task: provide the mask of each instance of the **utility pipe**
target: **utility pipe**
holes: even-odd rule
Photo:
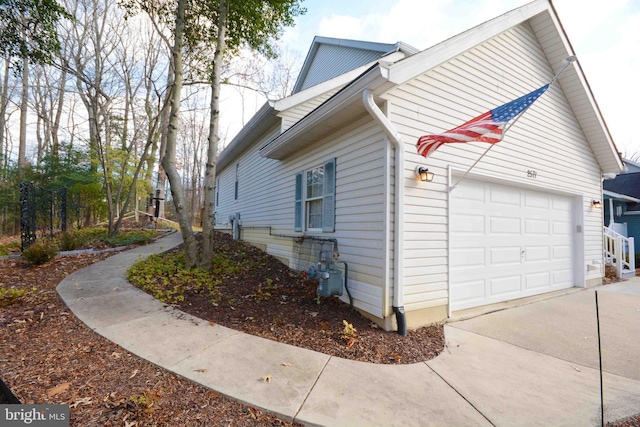
[[[373,97],[373,92],[369,89],[363,90],[363,102],[366,109],[371,116],[384,130],[395,149],[395,195],[394,202],[395,206],[394,219],[394,275],[395,281],[393,299],[393,310],[396,316],[397,326],[397,332],[402,336],[407,336],[407,329],[406,318],[403,304],[404,286],[403,265],[404,227],[404,143],[402,138],[393,125],[375,103]]]

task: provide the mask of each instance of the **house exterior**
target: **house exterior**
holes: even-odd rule
[[[417,153],[415,143],[421,135],[442,132],[548,83],[563,66],[563,60],[574,53],[550,1],[537,0],[422,51],[400,43],[387,45],[316,37],[292,96],[265,105],[220,155],[217,167],[216,228],[235,232],[236,236],[259,246],[301,271],[330,255],[348,265],[347,291],[341,298],[388,330],[416,327],[455,316],[469,309],[572,287],[600,285],[603,275],[603,211],[591,202],[604,200],[601,185],[603,173],[620,173],[623,165],[578,62],[571,64],[554,85],[510,128],[503,140],[474,165],[487,149],[484,143],[446,144],[426,159]],[[435,175],[430,183],[421,181],[415,170],[423,166]]]
[[[614,178],[603,180],[604,212],[604,225],[619,234],[626,238],[630,237],[634,238],[634,249],[635,254],[640,254],[640,165],[627,159],[623,159],[624,168],[624,172]]]

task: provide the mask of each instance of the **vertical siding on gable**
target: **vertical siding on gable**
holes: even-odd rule
[[[270,254],[291,260],[290,266],[295,266],[295,247],[293,237],[302,233],[294,233],[294,205],[295,173],[321,165],[330,158],[336,157],[336,232],[317,235],[323,238],[337,238],[339,246],[340,258],[349,264],[349,284],[354,300],[354,305],[378,317],[383,317],[383,298],[385,282],[384,227],[385,152],[383,148],[386,140],[380,130],[369,119],[362,119],[348,128],[309,147],[303,151],[281,161],[259,157],[258,149],[277,134],[275,130],[256,143],[234,162],[218,173],[220,180],[220,202],[217,210],[218,226],[223,227],[229,215],[240,211],[242,222],[242,238],[256,244],[265,246]],[[236,162],[240,163],[240,196],[238,201],[233,201],[233,169]],[[271,227],[272,233],[291,237],[271,237],[265,227]]]
[[[348,72],[380,58],[381,52],[350,47],[325,44],[320,44],[312,65],[302,85],[300,91]]]
[[[447,304],[447,166],[451,165],[466,171],[490,146],[482,143],[447,144],[426,159],[418,155],[414,143],[424,134],[439,133],[457,126],[490,109],[519,97],[549,82],[553,73],[530,27],[524,24],[508,31],[402,86],[396,88],[388,94],[391,119],[404,138],[406,146],[405,241],[405,298],[407,310],[423,308]],[[475,173],[504,178],[506,182],[553,189],[582,196],[584,201],[585,263],[600,262],[602,258],[601,210],[590,209],[590,200],[601,199],[600,168],[559,85],[554,85],[510,129],[502,142],[496,144],[474,169]],[[416,180],[414,169],[417,164],[426,166],[437,175],[433,183],[423,183]],[[586,272],[586,279],[601,278],[601,271]],[[536,179],[526,177],[529,170],[537,171]]]

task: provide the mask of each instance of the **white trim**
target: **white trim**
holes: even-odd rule
[[[404,303],[404,202],[405,184],[404,180],[405,162],[405,145],[402,137],[390,121],[378,107],[375,102],[373,96],[373,91],[369,89],[365,89],[362,93],[362,98],[364,106],[375,122],[382,127],[390,142],[392,142],[395,148],[395,176],[394,247],[394,273],[395,283],[393,295],[393,307],[403,307]]]
[[[452,318],[452,307],[451,290],[452,286],[451,273],[452,266],[451,257],[451,209],[451,197],[452,167],[449,163],[447,167],[447,235],[447,314],[448,318]]]
[[[627,201],[638,203],[640,203],[640,199],[625,195],[613,192],[607,190],[603,190],[603,195],[609,196],[609,197],[622,200]]]
[[[401,84],[451,59],[494,37],[512,27],[518,25],[536,15],[550,9],[548,0],[536,0],[519,8],[515,9],[500,16],[477,26],[408,58],[401,62],[389,66],[389,80],[396,84]]]

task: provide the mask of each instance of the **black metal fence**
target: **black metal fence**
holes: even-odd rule
[[[20,183],[20,225],[22,248],[24,250],[30,246],[37,238],[48,235],[52,237],[57,233],[66,231],[69,218],[69,201],[66,188],[52,189],[47,189],[36,186],[32,183],[24,181]],[[80,210],[76,203],[71,203],[78,215]]]

